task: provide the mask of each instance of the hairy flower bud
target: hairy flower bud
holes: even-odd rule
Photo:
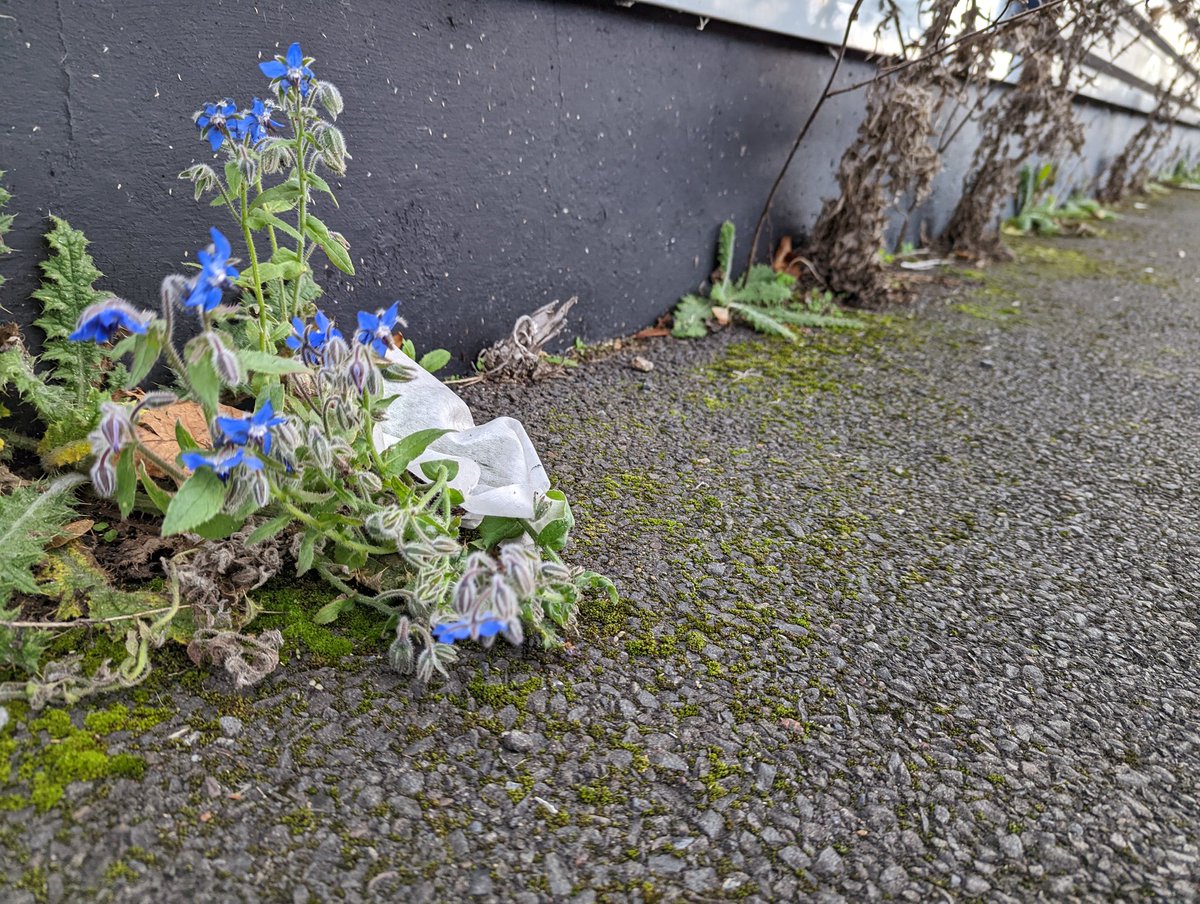
[[[317,86],[315,93],[315,101],[323,107],[331,119],[335,120],[343,111],[344,105],[341,93],[332,83],[325,81],[320,81]]]
[[[173,392],[161,390],[147,392],[134,407],[130,415],[131,419],[136,421],[137,416],[143,409],[164,407],[178,401],[178,396]]]
[[[373,472],[364,470],[355,472],[354,477],[360,486],[370,494],[379,493],[382,489],[382,480]]]
[[[219,183],[217,175],[213,168],[207,164],[202,163],[191,166],[180,173],[178,177],[180,180],[191,181],[194,187],[195,200],[199,201],[205,193],[215,190]]]
[[[239,361],[233,351],[228,348],[217,333],[210,330],[204,332],[201,337],[207,344],[211,352],[211,361],[218,378],[223,385],[230,387],[234,387],[240,384],[244,378]]]
[[[333,468],[333,456],[329,441],[318,426],[314,424],[309,426],[307,441],[307,447],[314,461],[321,470],[327,472]]]

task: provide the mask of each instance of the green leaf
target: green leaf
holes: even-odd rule
[[[245,539],[245,546],[250,547],[256,545],[278,534],[292,523],[293,519],[290,514],[285,513],[261,524]]]
[[[388,448],[382,454],[384,469],[384,476],[394,476],[400,474],[436,440],[452,431],[445,429],[431,428],[411,434]]]
[[[717,268],[721,273],[723,282],[729,282],[735,238],[735,227],[732,221],[727,220],[722,225],[719,233],[717,253]]]
[[[731,302],[728,306],[730,310],[737,313],[754,329],[759,332],[780,337],[793,342],[797,341],[797,335],[784,324],[766,311],[755,306]]]
[[[136,495],[137,479],[135,469],[135,458],[134,449],[128,447],[119,456],[116,471],[117,478],[116,491],[116,498],[122,518],[127,518],[133,509]]]
[[[299,183],[290,180],[267,189],[256,196],[249,206],[250,211],[262,209],[272,213],[277,213],[293,209],[298,203],[300,192]]]
[[[228,537],[241,528],[245,519],[226,514],[220,513],[190,531],[208,540],[220,540]]]
[[[308,184],[328,195],[332,200],[335,207],[339,207],[335,194],[327,182],[317,174],[312,172],[308,172],[305,177]]]
[[[188,377],[192,388],[206,412],[210,415],[217,410],[221,388],[219,379],[209,357],[206,355],[188,366]]]
[[[252,372],[277,375],[308,372],[309,368],[301,361],[295,358],[283,358],[270,353],[251,349],[239,348],[236,352],[237,357],[245,370]]]
[[[159,358],[162,348],[162,337],[157,329],[151,329],[145,334],[134,337],[134,353],[133,362],[126,381],[126,388],[134,388],[144,380]]]
[[[246,222],[252,230],[258,231],[270,226],[293,238],[298,240],[300,233],[295,227],[271,213],[260,208],[250,212]]]
[[[149,475],[143,463],[138,469],[140,481],[148,497],[159,512],[165,514],[170,503],[172,496],[161,488]]]
[[[14,590],[33,595],[39,592],[31,570],[44,557],[46,544],[55,537],[74,515],[71,489],[87,480],[82,475],[72,474],[57,479],[51,483],[41,482],[17,488],[7,495],[0,496],[0,554],[0,606],[5,606]]]
[[[240,193],[243,180],[235,162],[231,160],[225,163],[224,168],[226,183],[230,196],[236,198]]]
[[[194,473],[180,488],[172,499],[166,511],[161,531],[164,537],[194,530],[214,518],[220,511],[224,503],[227,487],[211,469],[200,469]]]
[[[93,260],[86,250],[88,241],[82,232],[71,227],[66,220],[51,216],[52,228],[44,235],[50,251],[49,258],[40,264],[43,274],[42,284],[31,296],[41,304],[41,315],[33,322],[45,334],[41,361],[53,365],[51,381],[66,385],[72,393],[81,396],[91,387],[100,383],[102,351],[94,342],[71,342],[67,337],[74,330],[82,310],[107,296],[94,288],[94,282],[103,275],[95,266]]]
[[[517,538],[525,533],[525,527],[522,521],[518,519],[495,516],[485,516],[481,521],[478,527],[479,538],[485,549],[490,549],[502,541]]]
[[[448,364],[452,357],[450,352],[444,349],[434,349],[422,356],[419,362],[419,366],[430,373],[435,373],[443,368]]]
[[[312,619],[314,623],[320,625],[332,623],[339,617],[341,613],[353,607],[354,603],[353,599],[346,597],[342,597],[331,601],[323,606],[314,614]]]
[[[175,427],[175,435],[176,441],[182,452],[202,449],[202,447],[193,437],[181,421],[177,420]]]
[[[694,294],[684,296],[677,305],[674,314],[674,324],[671,334],[677,338],[701,338],[707,335],[708,329],[706,322],[712,312],[712,303]]]
[[[354,275],[354,267],[348,252],[344,245],[332,236],[327,226],[317,217],[308,214],[305,219],[305,226],[307,234],[318,243],[329,259],[336,267],[349,275]]]
[[[448,481],[452,480],[457,476],[459,468],[458,462],[450,459],[439,459],[422,462],[420,468],[425,477],[431,481],[437,480],[440,472],[445,472],[445,479]]]
[[[311,569],[314,557],[315,543],[319,535],[315,530],[309,529],[304,533],[298,551],[296,572],[297,576],[301,576]]]

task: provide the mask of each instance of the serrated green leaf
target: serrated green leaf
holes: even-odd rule
[[[712,315],[712,303],[696,295],[690,294],[684,296],[677,305],[674,314],[674,324],[671,334],[677,338],[702,338],[708,334],[707,319]]]
[[[211,469],[199,469],[178,490],[168,506],[161,530],[162,536],[169,536],[193,530],[209,521],[219,513],[224,503],[227,487]]]

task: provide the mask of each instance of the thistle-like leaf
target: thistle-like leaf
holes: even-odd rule
[[[705,321],[712,315],[712,303],[692,293],[682,298],[675,309],[672,333],[676,338],[701,338],[707,335],[708,329]]]
[[[721,280],[728,283],[734,248],[735,236],[735,227],[732,221],[726,220],[721,226],[719,235],[717,253],[717,268],[722,274]]]
[[[73,517],[70,489],[86,481],[82,475],[70,474],[59,478],[48,484],[43,482],[20,488],[0,498],[0,607],[6,605],[14,591],[32,594],[40,592],[31,570],[45,557],[45,547]]]
[[[777,336],[794,342],[797,338],[796,334],[770,312],[761,308],[741,303],[731,302],[727,306],[742,317],[748,325],[757,331],[765,334]]]
[[[67,221],[57,217],[51,217],[53,228],[45,235],[51,254],[41,265],[44,275],[42,286],[32,296],[42,304],[42,316],[33,322],[46,334],[41,358],[55,365],[54,378],[69,386],[79,399],[84,399],[101,369],[102,353],[97,344],[86,342],[71,342],[66,338],[75,328],[79,317],[85,308],[105,296],[92,285],[102,275],[85,249],[88,243],[83,233],[71,227]]]

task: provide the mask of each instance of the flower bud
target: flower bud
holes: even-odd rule
[[[344,108],[343,100],[339,90],[333,84],[326,81],[320,81],[317,86],[315,101],[323,107],[331,119],[335,120],[342,112]]]
[[[382,490],[382,481],[373,471],[357,471],[354,476],[359,485],[370,494],[377,493]]]
[[[212,356],[211,361],[218,378],[222,384],[228,387],[234,387],[240,384],[244,378],[239,361],[236,356],[224,343],[218,334],[210,330],[203,333],[202,337],[209,347]]]
[[[327,472],[331,470],[333,465],[332,449],[328,440],[318,426],[314,424],[309,426],[307,442],[308,449],[314,461],[321,470]]]

